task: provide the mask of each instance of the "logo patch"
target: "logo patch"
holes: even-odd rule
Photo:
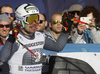
[[[23,67],[22,66],[18,66],[18,71],[23,71]]]

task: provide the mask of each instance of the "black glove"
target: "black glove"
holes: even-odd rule
[[[18,34],[20,30],[20,26],[17,25],[15,26],[14,27],[11,31],[10,29],[8,41],[12,43],[14,43],[17,37],[17,33]]]
[[[71,29],[71,28],[73,21],[70,20],[74,17],[73,16],[71,13],[65,12],[64,13],[62,16],[62,20],[63,26],[65,30],[65,31],[69,32]]]

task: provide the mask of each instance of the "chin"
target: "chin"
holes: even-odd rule
[[[57,34],[62,32],[60,31],[56,31]]]
[[[4,38],[8,36],[6,35],[0,35]]]
[[[75,21],[72,23],[76,24],[79,22]]]

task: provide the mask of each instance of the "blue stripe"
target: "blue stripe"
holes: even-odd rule
[[[63,51],[63,53],[66,52],[100,52],[100,44],[66,44],[66,45],[63,50],[58,53],[62,53]],[[44,49],[43,52],[44,53],[57,53],[59,52],[49,51]]]

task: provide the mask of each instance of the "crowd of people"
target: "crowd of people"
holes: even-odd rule
[[[55,13],[51,16],[50,21],[51,22],[47,21],[47,16],[46,18],[45,14],[39,12],[39,10],[34,4],[28,3],[29,4],[25,3],[27,4],[22,4],[17,7],[15,11],[14,10],[10,5],[4,5],[0,7],[0,45],[3,45],[3,47],[0,51],[0,64],[1,62],[0,70],[0,74],[41,74],[42,70],[42,53],[43,49],[54,51],[58,52],[63,50],[64,46],[68,43],[100,43],[100,38],[99,40],[100,35],[100,31],[96,26],[100,21],[100,11],[93,6],[89,6],[83,7],[81,5],[77,4],[72,5],[69,9],[64,12],[69,13],[70,13],[73,15],[72,19],[80,20],[81,22],[81,17],[90,17],[90,19],[86,19],[90,22],[85,24],[84,24],[74,20],[74,21],[69,20],[72,22],[72,26],[70,26],[67,28],[71,27],[71,30],[69,31],[65,30],[65,27],[63,26],[62,15],[64,13],[58,12]],[[88,29],[87,27],[88,24]],[[90,24],[92,25],[89,25]]]

